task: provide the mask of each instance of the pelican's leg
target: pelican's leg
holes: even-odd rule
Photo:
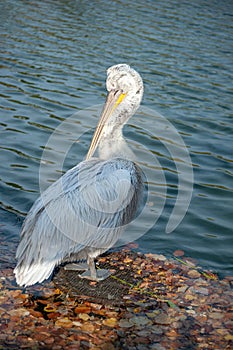
[[[105,269],[96,269],[95,265],[94,258],[88,256],[88,260],[87,261],[89,266],[89,270],[79,275],[79,277],[89,279],[95,281],[100,281],[105,279],[111,275],[110,271],[109,271]]]
[[[67,264],[64,266],[64,270],[79,271],[85,271],[89,269],[89,265],[86,263],[85,262],[83,263],[79,262],[81,263],[71,263]]]

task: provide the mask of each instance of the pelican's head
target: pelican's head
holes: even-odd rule
[[[139,106],[143,95],[143,82],[141,76],[133,69],[129,65],[125,64],[119,64],[111,67],[107,70],[107,74],[106,87],[109,94],[113,93],[118,96],[120,96],[119,105],[119,106],[125,105],[131,116],[136,110]]]
[[[140,105],[143,94],[143,81],[139,74],[127,64],[120,64],[110,67],[107,71],[107,75],[106,86],[108,94],[99,123],[98,124],[91,143],[86,159],[88,159],[92,156],[96,149],[102,136],[110,136],[113,130],[120,129],[135,112]]]

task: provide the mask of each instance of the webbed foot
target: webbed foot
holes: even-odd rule
[[[111,272],[109,270],[105,269],[97,269],[95,273],[93,274],[92,275],[90,270],[89,270],[79,275],[80,278],[85,278],[94,281],[100,281],[104,280],[110,276],[111,274]]]

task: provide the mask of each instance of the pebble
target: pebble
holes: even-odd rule
[[[157,325],[153,325],[150,329],[152,333],[157,334],[155,335],[159,335],[163,334],[163,331],[161,327]]]
[[[87,333],[91,333],[95,332],[95,326],[91,323],[85,323],[81,325],[81,329]]]
[[[209,285],[208,280],[204,280],[203,278],[199,278],[195,281],[195,285],[198,286],[204,286],[208,287]]]
[[[158,311],[160,310],[156,310],[152,312],[146,312],[146,316],[150,318],[154,318],[157,317],[160,312]]]
[[[131,324],[127,319],[121,319],[118,324],[121,328],[129,328],[133,326],[132,322]]]
[[[177,250],[173,252],[173,255],[176,257],[184,256],[184,251],[181,250]]]
[[[43,317],[42,313],[38,311],[31,309],[30,310],[30,314],[34,317],[38,318],[39,317]]]
[[[207,295],[209,294],[209,290],[207,288],[201,287],[199,287],[193,286],[189,288],[189,290],[190,292],[200,294]]]
[[[47,337],[49,338],[45,338],[44,341],[45,344],[50,345],[54,343],[55,339],[52,337]]]
[[[166,332],[166,336],[170,337],[174,338],[173,337],[177,338],[178,334],[177,333],[174,329],[169,330],[171,331]]]
[[[182,293],[184,293],[188,288],[188,286],[181,286],[183,287],[178,287],[177,292]]]
[[[115,327],[117,323],[117,319],[115,318],[109,318],[105,320],[104,319],[103,324],[106,326],[111,327]]]
[[[189,315],[194,315],[192,316],[196,315],[196,311],[191,309],[190,309],[186,311]]]
[[[6,312],[6,309],[1,307],[0,308],[0,316]]]
[[[152,345],[151,350],[168,350],[166,348],[159,344],[153,344],[153,347]]]
[[[184,297],[187,301],[191,301],[197,298],[196,297],[196,296],[192,294],[185,294],[185,297]]]
[[[81,313],[77,315],[79,319],[83,319],[81,320],[86,321],[90,319],[90,316],[88,314],[84,313]]]
[[[171,318],[169,318],[167,314],[163,313],[162,313],[155,318],[155,322],[158,324],[167,325],[171,323],[172,322]]]
[[[146,256],[155,259],[153,260],[166,261],[167,259],[164,255],[160,254],[145,254]]]
[[[228,334],[224,336],[224,339],[228,341],[233,341],[233,334]]]
[[[229,334],[227,330],[224,328],[218,328],[220,329],[216,329],[216,332],[221,335],[228,335]]]
[[[224,315],[223,313],[217,312],[211,312],[210,314],[209,312],[209,317],[213,319],[222,319]]]
[[[81,305],[77,306],[74,310],[76,314],[85,313],[89,313],[91,311],[91,307],[89,306],[84,305]]]
[[[56,326],[59,327],[69,328],[72,327],[73,323],[72,321],[67,318],[60,318],[62,319],[58,319],[55,323]]]
[[[130,321],[131,324],[138,326],[151,325],[152,323],[152,321],[148,318],[144,316],[133,316],[135,317],[131,317],[129,321]]]
[[[189,270],[187,274],[188,274],[189,277],[194,279],[199,278],[200,278],[201,275],[197,270],[193,269],[191,270]]]
[[[17,309],[9,310],[8,313],[12,316],[22,317],[29,316],[30,314],[30,313],[27,309],[23,308],[19,308]]]

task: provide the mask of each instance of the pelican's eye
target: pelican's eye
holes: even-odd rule
[[[106,84],[107,90],[108,91],[116,90],[117,88],[117,84],[116,84],[112,82],[108,82],[107,80]]]

